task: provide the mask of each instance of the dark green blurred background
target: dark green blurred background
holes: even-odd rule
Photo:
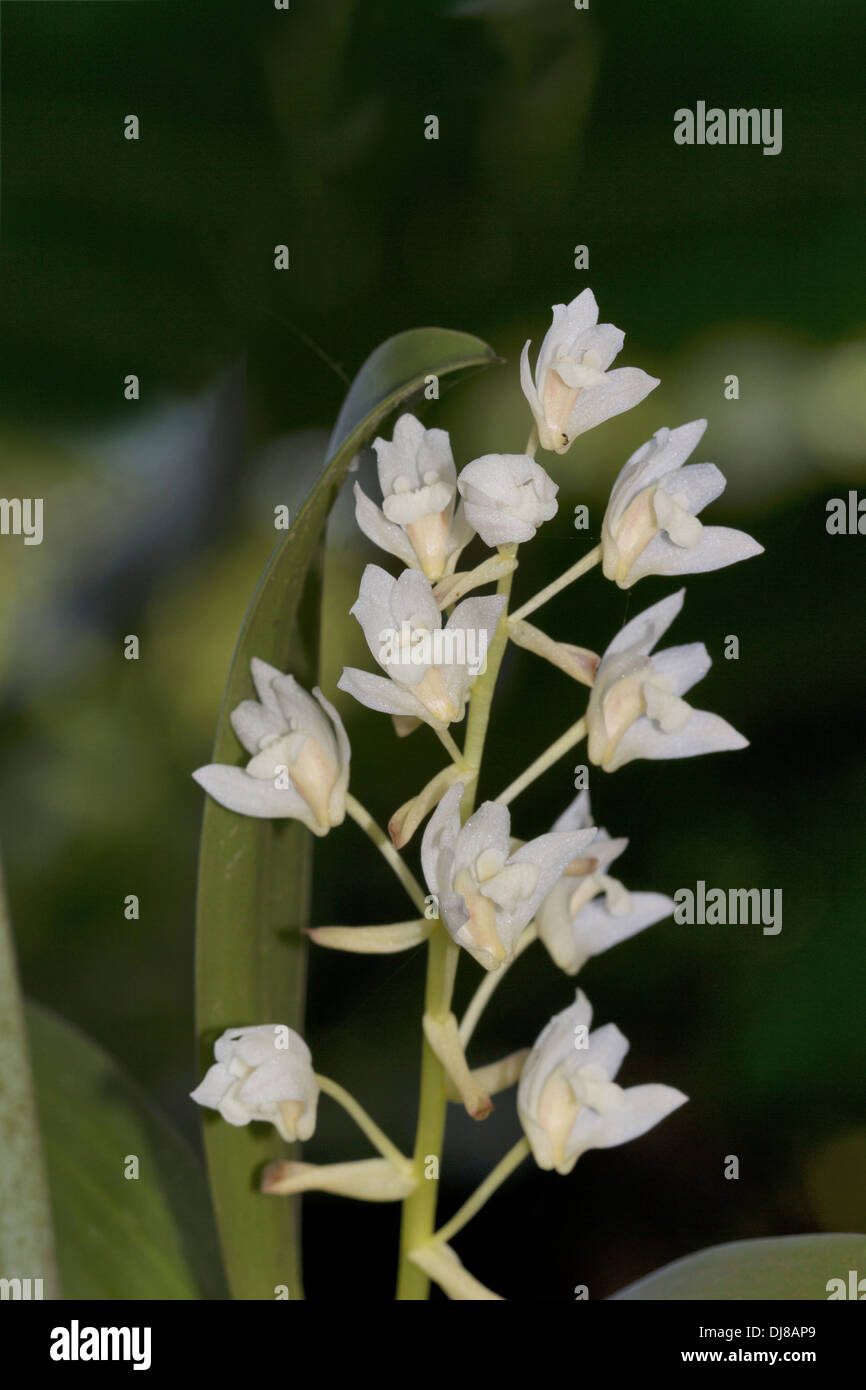
[[[518,603],[597,541],[607,489],[624,459],[658,427],[709,417],[701,452],[730,478],[712,519],[752,530],[768,554],[733,570],[694,578],[671,641],[705,640],[716,664],[694,696],[752,738],[748,752],[681,763],[637,764],[591,783],[598,820],[632,843],[618,867],[628,886],[669,892],[695,885],[783,888],[784,928],[659,926],[590,965],[580,979],[602,1023],[615,1020],[633,1042],[622,1081],[661,1080],[687,1091],[692,1103],[640,1142],[583,1159],[567,1181],[525,1167],[456,1244],[471,1270],[509,1297],[563,1300],[581,1283],[598,1299],[660,1264],[707,1244],[750,1236],[866,1228],[864,803],[862,537],[826,535],[825,502],[865,483],[866,342],[861,281],[862,43],[855,0],[760,0],[735,8],[691,0],[491,3],[294,1],[288,13],[262,3],[4,3],[2,8],[2,494],[45,497],[44,545],[2,539],[0,827],[25,987],[106,1044],[195,1139],[192,925],[201,794],[188,774],[207,759],[235,636],[273,539],[273,506],[300,500],[353,372],[380,340],[404,328],[436,323],[483,335],[507,362],[418,406],[427,424],[450,428],[458,467],[482,451],[522,449],[530,419],[516,379],[520,345],[544,334],[551,304],[593,287],[602,315],[628,332],[622,359],[663,379],[642,407],[581,438],[566,457],[539,456],[561,486],[561,511],[521,559]],[[318,1068],[344,1081],[403,1145],[411,1144],[423,961],[418,954],[381,960],[313,959],[308,1032]],[[391,1298],[397,1212],[314,1198],[305,1207],[308,1295]],[[523,654],[505,663],[482,795],[493,795],[582,710],[582,693]],[[381,922],[406,916],[404,900],[351,824],[316,845],[315,922]],[[355,739],[353,789],[384,820],[442,761],[425,730],[397,744],[386,721],[339,698]],[[478,1036],[478,1061],[526,1044],[574,995],[538,946],[504,983]],[[649,579],[627,597],[594,574],[538,615],[554,636],[602,649],[619,625],[674,587]],[[342,506],[334,520],[325,619],[327,694],[344,663],[368,665],[348,610],[365,560],[378,560]],[[784,108],[784,149],[676,147],[672,112],[697,103]],[[518,1133],[510,1093],[483,1127],[455,1113],[448,1134],[442,1211],[450,1212]],[[514,825],[524,837],[544,831],[570,798],[572,757],[517,802]],[[365,1146],[325,1101],[310,1159],[362,1156]],[[590,534],[571,527],[576,501],[590,504]],[[465,997],[479,972],[466,957],[457,990]],[[138,663],[121,659],[126,633],[142,640]],[[123,378],[141,376],[141,401],[123,400]],[[289,244],[291,270],[273,270],[275,244]],[[123,919],[126,894],[141,896],[141,921]],[[141,140],[122,138],[126,114],[139,115]],[[722,659],[726,635],[739,635],[740,661]],[[574,245],[589,245],[589,271],[573,269]],[[426,115],[439,115],[439,142],[423,139]],[[727,374],[740,376],[740,400],[723,399]],[[723,1179],[728,1154],[740,1156],[740,1181]]]

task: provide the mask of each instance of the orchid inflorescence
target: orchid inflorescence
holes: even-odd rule
[[[744,737],[716,714],[694,709],[683,697],[707,672],[711,660],[701,642],[654,650],[684,604],[682,589],[629,620],[601,655],[552,638],[526,621],[527,615],[600,562],[605,577],[626,590],[647,575],[676,575],[711,570],[760,553],[762,547],[742,532],[703,525],[697,515],[726,485],[713,463],[686,463],[704,434],[705,420],[659,431],[629,458],[613,485],[597,547],[514,613],[508,611],[517,550],[556,514],[558,485],[534,458],[538,446],[563,455],[577,436],[639,403],[659,382],[636,368],[609,369],[625,336],[610,324],[599,325],[596,300],[586,289],[568,305],[556,305],[533,372],[525,344],[520,379],[535,422],[524,454],[484,454],[457,473],[448,434],[403,413],[390,440],[375,439],[381,504],[355,485],[356,519],[363,533],[404,567],[397,577],[378,565],[366,566],[352,611],[382,674],[346,667],[338,684],[361,704],[392,716],[399,737],[426,723],[448,751],[448,765],[391,817],[387,836],[349,790],[350,746],[340,715],[318,688],[309,696],[291,677],[256,659],[250,671],[257,698],[240,703],[231,723],[250,760],[242,767],[206,766],[193,775],[211,796],[238,815],[298,818],[316,835],[327,834],[350,814],[380,849],[413,900],[417,917],[396,924],[316,927],[308,933],[319,947],[381,955],[428,943],[429,957],[418,1130],[413,1158],[403,1155],[342,1086],[314,1072],[309,1048],[291,1028],[267,1024],[230,1029],[215,1043],[215,1062],[192,1097],[235,1125],[270,1122],[288,1142],[311,1138],[320,1091],[344,1106],[377,1150],[377,1158],[327,1165],[281,1161],[267,1166],[261,1190],[274,1195],[316,1190],[404,1205],[398,1298],[425,1298],[432,1278],[455,1300],[497,1299],[463,1265],[449,1242],[524,1158],[567,1175],[585,1151],[618,1145],[642,1135],[687,1100],[679,1090],[658,1083],[623,1088],[616,1079],[630,1044],[614,1023],[590,1031],[592,1008],[583,991],[541,1029],[533,1045],[483,1067],[471,1067],[466,1056],[477,1022],[505,971],[539,938],[558,967],[574,977],[588,960],[674,913],[674,900],[657,893],[628,891],[610,870],[628,844],[595,825],[584,789],[545,834],[527,842],[514,838],[509,807],[522,791],[585,737],[590,762],[609,773],[635,759],[667,759],[745,747]],[[585,713],[496,798],[474,806],[495,681],[508,640],[554,664],[590,690]],[[479,1121],[491,1112],[493,1095],[515,1083],[523,1137],[451,1220],[435,1230],[437,1184],[428,1164],[441,1150],[447,1097]],[[486,972],[461,1021],[451,1009],[452,994],[461,948]],[[429,815],[419,849],[427,893],[400,853]],[[462,552],[476,537],[494,552],[472,570],[458,570]],[[467,719],[462,750],[449,730]],[[495,595],[465,596],[495,582]]]

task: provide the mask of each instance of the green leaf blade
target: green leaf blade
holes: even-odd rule
[[[311,836],[301,824],[238,817],[208,799],[203,817],[197,911],[197,996],[202,1068],[210,1064],[213,1041],[228,1027],[280,1022],[302,1032],[305,991],[305,945],[301,930],[308,925],[311,878]],[[318,634],[326,521],[354,458],[382,421],[401,401],[424,385],[425,379],[496,362],[494,350],[471,335],[432,327],[399,334],[379,346],[364,363],[348,393],[331,436],[323,471],[262,575],[239,636],[220,713],[213,761],[237,763],[240,751],[229,721],[230,712],[253,693],[249,670],[254,655],[295,676],[308,690],[316,683],[319,663]],[[256,1177],[265,1163],[290,1153],[273,1130],[259,1124],[235,1129],[213,1115],[205,1118],[205,1146],[224,1259],[233,1297],[243,1299],[274,1298],[277,1287],[286,1286],[292,1299],[301,1298],[299,1200],[261,1196]]]
[[[866,1236],[854,1234],[814,1234],[742,1241],[711,1247],[673,1262],[613,1295],[614,1300],[640,1301],[655,1300],[793,1300],[825,1300],[829,1297],[827,1283],[839,1277],[848,1283],[849,1271],[856,1270],[866,1277]]]
[[[226,1297],[204,1169],[184,1140],[105,1051],[76,1028],[44,1008],[29,1003],[27,1017],[38,1104],[50,1184],[63,1293],[69,1299],[122,1300],[183,1300],[218,1299]],[[133,1156],[138,1162],[138,1177],[131,1176]]]
[[[0,866],[0,1056],[3,1062],[0,1071],[0,1278],[41,1279],[43,1298],[58,1298],[56,1263],[49,1194],[44,1163],[23,1005],[21,998],[2,870]]]

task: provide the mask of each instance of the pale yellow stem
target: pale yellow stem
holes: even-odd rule
[[[602,547],[598,545],[556,580],[541,590],[511,615],[511,620],[515,622],[525,618],[600,562],[602,558]]]
[[[531,1150],[529,1140],[524,1136],[511,1149],[446,1225],[436,1232],[432,1238],[436,1243],[447,1243],[469,1222],[486,1203],[493,1194],[529,1154]]]
[[[461,1020],[459,1027],[459,1039],[465,1051],[471,1038],[487,1004],[510,967],[537,938],[537,932],[534,923],[530,923],[524,930],[511,957],[500,965],[497,970],[488,972],[476,990]]]
[[[586,720],[584,716],[573,725],[541,755],[513,782],[495,799],[498,803],[508,805],[525,789],[586,736],[587,729]]]
[[[469,770],[465,761],[463,754],[453,738],[446,729],[435,728],[435,731],[440,741],[454,764],[462,770],[468,771]]]
[[[411,1173],[413,1166],[411,1160],[400,1152],[358,1102],[341,1086],[330,1078],[321,1074],[315,1074],[315,1079],[321,1091],[339,1104],[366,1136],[377,1151],[400,1171],[406,1174]]]
[[[346,809],[349,815],[369,837],[386,860],[404,887],[417,908],[423,916],[426,911],[426,896],[418,881],[409,869],[394,846],[390,838],[369,813],[353,795],[346,794]]]

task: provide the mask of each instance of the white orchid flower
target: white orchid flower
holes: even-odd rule
[[[512,542],[523,543],[533,538],[539,525],[556,515],[558,486],[530,455],[488,454],[473,460],[459,474],[457,486],[464,503],[467,520],[488,546],[501,546]]]
[[[227,1029],[214,1045],[215,1062],[190,1097],[201,1106],[218,1110],[228,1123],[239,1127],[256,1120],[272,1123],[286,1142],[305,1141],[314,1133],[319,1090],[312,1067],[310,1050],[298,1034],[285,1025],[263,1025]]]
[[[692,756],[747,747],[749,742],[728,723],[715,714],[694,709],[681,697],[707,673],[712,662],[703,643],[695,643],[651,653],[654,646],[682,608],[685,590],[681,590],[641,613],[619,632],[600,659],[587,710],[589,759],[610,772],[637,758],[657,760]]]
[[[379,483],[384,497],[381,509],[372,502],[356,482],[354,490],[357,522],[363,532],[381,548],[400,559],[407,567],[419,569],[433,582],[454,571],[459,555],[474,534],[460,504],[455,511],[456,472],[447,432],[440,429],[428,430],[409,412],[397,419],[391,443],[379,437],[372,443],[377,456]]]
[[[623,347],[625,333],[610,324],[598,324],[598,307],[592,291],[586,289],[567,305],[553,305],[553,322],[541,344],[533,379],[529,358],[530,339],[524,346],[521,358],[521,385],[535,419],[541,447],[559,454],[566,452],[576,436],[641,402],[660,381],[635,368],[607,369]]]
[[[539,1167],[568,1175],[581,1155],[590,1149],[614,1147],[644,1134],[687,1100],[683,1093],[665,1085],[647,1084],[623,1089],[613,1081],[629,1048],[628,1041],[613,1023],[589,1032],[593,1008],[579,989],[574,1004],[552,1018],[539,1036],[526,1063],[518,1086],[517,1103],[519,1117]]]
[[[703,527],[696,514],[723,492],[727,479],[713,463],[682,466],[695,449],[706,428],[706,420],[697,420],[673,430],[662,428],[629,458],[614,484],[602,526],[603,572],[625,590],[648,574],[669,575],[712,571],[763,552],[763,547],[746,533],[726,527]]]
[[[582,860],[572,864],[537,910],[535,919],[539,936],[557,965],[568,974],[575,975],[588,959],[631,937],[673,913],[676,905],[669,897],[655,893],[632,893],[604,871],[624,850],[628,840],[612,840],[603,828],[597,828],[595,838],[589,845]],[[592,826],[588,791],[583,791],[552,827],[556,831]]]
[[[217,802],[236,813],[261,818],[294,818],[302,821],[317,837],[343,822],[350,767],[351,748],[342,720],[334,707],[316,687],[311,698],[291,675],[285,675],[262,660],[252,658],[251,673],[258,700],[243,700],[230,716],[235,735],[251,757],[245,768],[218,764],[205,765],[191,775]]]
[[[471,953],[487,970],[495,969],[512,955],[520,935],[569,863],[584,851],[596,835],[594,829],[543,835],[511,852],[510,813],[505,805],[486,801],[461,827],[460,806],[464,788],[459,782],[446,794],[426,827],[421,846],[422,863],[428,887],[438,900],[439,917],[453,939]]]
[[[505,596],[468,598],[456,606],[445,627],[429,581],[416,570],[406,569],[397,580],[378,566],[368,564],[362,577],[359,596],[351,611],[361,625],[372,655],[388,674],[388,678],[346,667],[337,686],[370,708],[398,716],[412,716],[440,728],[462,719],[472,681],[486,668],[486,654],[506,602]]]

